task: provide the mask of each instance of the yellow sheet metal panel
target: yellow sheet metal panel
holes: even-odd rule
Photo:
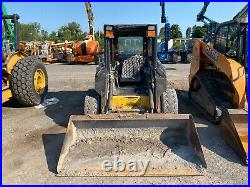
[[[112,110],[125,110],[142,109],[150,109],[150,107],[149,96],[113,96],[112,99]]]
[[[243,136],[239,134],[241,142],[246,153],[248,154],[248,135]]]
[[[224,111],[222,120],[220,126],[219,125],[221,135],[228,145],[230,145],[233,150],[239,155],[244,163],[244,164],[248,165],[248,111],[247,111],[243,109],[226,109],[228,110]]]
[[[217,71],[224,73],[228,78],[231,82],[236,92],[232,102],[238,104],[238,108],[244,108],[244,106],[248,105],[247,102],[245,88],[246,87],[245,68],[241,64],[234,60],[227,57],[216,50],[202,41],[200,40],[195,40],[193,44],[193,47],[191,63],[189,79],[189,83],[190,85],[192,81],[195,76],[200,70],[202,68],[202,64],[205,63],[209,63],[214,65],[217,69]]]
[[[10,89],[6,89],[2,91],[2,103],[3,103],[9,100],[12,96],[11,90]]]

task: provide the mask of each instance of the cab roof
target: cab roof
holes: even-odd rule
[[[114,35],[116,37],[136,36],[140,36],[145,37],[146,35],[147,30],[148,32],[148,27],[151,26],[155,27],[156,34],[157,32],[157,24],[119,24],[117,25],[104,25],[104,31],[106,27],[106,26],[110,26],[113,27]]]

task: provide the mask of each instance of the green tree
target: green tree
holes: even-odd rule
[[[181,47],[181,46],[180,42],[174,42],[173,47],[175,49],[180,49]]]
[[[194,27],[194,29],[192,35],[193,38],[202,38],[208,34],[208,30],[207,26],[203,25],[205,26],[198,26]]]
[[[48,31],[45,30],[41,30],[41,40],[43,41],[48,40],[49,36]]]
[[[53,31],[52,31],[49,36],[48,39],[48,40],[56,42],[58,42],[59,38],[58,40],[57,32]]]
[[[182,37],[182,31],[181,33],[180,28],[178,24],[173,24],[172,26],[171,24],[170,31],[170,37],[171,39],[180,38]]]
[[[85,38],[88,34],[87,32],[83,32],[80,37],[79,40],[84,40]]]
[[[170,38],[172,39],[177,38],[181,38],[182,36],[182,32],[181,34],[180,28],[178,24],[173,24],[170,28]],[[165,31],[165,27],[162,27],[160,30],[158,37],[158,39],[162,40],[164,39]]]
[[[164,39],[165,31],[165,27],[162,27],[160,30],[158,37],[158,39],[163,40]]]
[[[66,40],[70,41],[75,40],[83,40],[82,35],[83,37],[83,33],[80,27],[80,24],[79,24],[75,22],[71,22],[66,25],[59,28],[58,32],[58,36],[61,41],[65,41]]]
[[[20,23],[19,28],[20,36],[20,40],[22,41],[37,41],[41,39],[41,36],[40,31],[41,27],[39,23],[35,22],[33,23],[26,24]]]
[[[95,40],[99,42],[100,48],[103,49],[104,47],[104,33],[102,31],[98,31],[96,32],[95,33]]]

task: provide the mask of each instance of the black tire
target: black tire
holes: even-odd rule
[[[45,66],[42,62],[42,60],[35,56],[31,56],[22,59],[17,62],[13,68],[10,79],[10,86],[12,93],[14,99],[18,101],[21,105],[26,106],[35,106],[40,104],[44,99],[48,91],[48,79],[47,72]],[[43,89],[38,92],[36,92],[34,84],[34,76],[37,69],[41,69],[45,76],[45,85],[44,89]]]
[[[138,81],[139,78],[140,80],[140,69],[142,60],[143,60],[141,56],[137,55],[133,56],[123,61],[122,66],[122,73],[121,78],[125,79],[125,80],[127,79],[133,81]]]
[[[163,93],[161,97],[161,112],[164,113],[169,113],[178,114],[178,100],[176,92],[174,89],[168,89],[164,92]]]
[[[178,56],[179,55],[175,54],[173,56],[173,63],[176,64],[178,63]]]
[[[100,60],[99,57],[100,56],[95,56],[94,59],[95,57],[95,62],[94,60],[95,65],[98,65]]]
[[[136,56],[129,58],[128,61],[124,61],[123,68],[124,68],[124,72],[127,77],[135,77],[136,75],[140,70],[140,61],[138,57]]]
[[[100,55],[96,55],[95,58],[95,64],[97,65],[104,66],[105,62],[104,64],[104,54],[98,54]]]
[[[99,100],[100,102],[99,96],[95,91],[91,91],[85,96],[84,103],[84,113],[85,115],[90,114],[99,114],[100,112],[100,104]]]

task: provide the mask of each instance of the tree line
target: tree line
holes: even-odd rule
[[[184,37],[189,38],[201,38],[205,37],[208,33],[208,29],[209,29],[206,25],[200,26],[196,26],[196,25],[191,28],[192,27],[188,27],[185,34],[187,35]],[[172,24],[170,28],[170,39],[181,38],[183,37],[183,36],[182,31],[181,33],[180,28],[178,24]],[[158,36],[159,39],[163,40],[164,38],[165,29],[166,28],[162,27]]]
[[[79,24],[75,22],[71,22],[66,25],[61,26],[57,31],[53,31],[49,34],[47,30],[41,29],[40,23],[34,22],[35,23],[23,24],[25,23],[20,23],[20,40],[23,41],[43,41],[47,40],[57,42],[64,42],[65,40],[72,41],[83,40],[88,33],[82,31]],[[196,38],[202,38],[207,35],[208,31],[208,27],[204,25],[205,26],[194,26],[192,29],[191,27],[187,28],[186,33],[186,37],[189,38],[191,37]],[[170,28],[170,38],[172,39],[179,38],[183,37],[182,33],[178,24],[172,24]],[[96,40],[100,42],[101,48],[103,45],[103,41],[104,35],[102,31],[97,31],[96,33],[95,31],[95,36]],[[158,37],[159,39],[163,40],[164,36],[164,28],[163,26],[160,30]]]
[[[70,41],[77,41],[84,40],[85,36],[89,34],[87,32],[83,32],[79,24],[75,22],[71,22],[66,25],[61,26],[57,31],[52,31],[50,34],[47,30],[42,29],[40,23],[34,22],[33,23],[23,24],[25,23],[20,23],[19,28],[20,41],[24,41],[28,42],[33,41],[53,41],[57,43],[59,42]],[[104,36],[103,32],[99,31],[95,32],[95,39],[99,41],[101,48],[103,45],[103,40]]]

